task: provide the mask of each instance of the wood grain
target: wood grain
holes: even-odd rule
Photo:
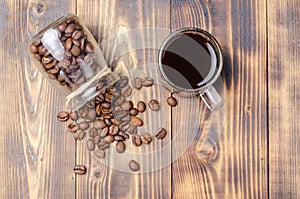
[[[219,41],[222,47],[224,56],[224,68],[223,73],[226,86],[226,112],[224,129],[218,144],[213,151],[204,157],[199,156],[196,140],[185,154],[173,164],[172,173],[173,198],[267,198],[268,194],[267,175],[267,92],[266,71],[266,6],[264,1],[196,1],[190,0],[184,1],[172,0],[172,30],[192,26],[202,28],[212,33]],[[206,132],[202,127],[203,111],[207,111],[197,97],[191,99],[185,98],[179,98],[180,105],[173,112],[173,136],[179,133]],[[181,121],[192,121],[190,125],[182,126]],[[183,144],[190,139],[182,139]]]
[[[300,91],[299,80],[300,70],[299,47],[300,47],[298,34],[300,30],[299,26],[300,12],[300,5],[299,1],[268,1],[268,47],[269,61],[268,65],[269,89],[269,149],[269,174],[270,198],[300,198],[300,189],[299,191],[300,175],[299,173],[300,169],[300,138],[299,134],[300,130],[300,121],[299,116],[300,112],[298,107],[300,102]]]
[[[77,14],[84,19],[84,21],[98,39],[98,43],[103,43],[109,39],[113,39],[103,50],[106,58],[111,66],[116,70],[126,75],[131,74],[126,68],[133,69],[133,75],[148,75],[152,77],[158,82],[158,72],[155,64],[150,63],[157,63],[156,56],[158,51],[154,49],[143,49],[146,45],[155,46],[163,41],[169,32],[162,34],[158,34],[152,27],[169,29],[170,23],[170,1],[122,1],[117,0],[97,1],[87,1],[77,0]],[[110,167],[105,166],[92,157],[81,143],[77,144],[77,163],[88,165],[88,170],[87,175],[78,177],[77,190],[77,198],[171,198],[171,168],[170,166],[158,171],[138,174],[123,172],[112,167],[118,164],[123,164],[128,165],[128,162],[122,162],[113,158],[116,154],[113,144],[111,147],[112,151],[106,154],[110,162]],[[149,111],[140,115],[144,118],[145,125],[151,126],[150,131],[151,134],[158,128],[156,120],[161,119],[166,120],[166,128],[171,129],[171,111],[165,103],[162,106],[165,112],[165,119],[160,116],[152,118]],[[150,97],[158,99],[165,99],[171,94],[167,91],[162,91],[156,84],[153,88],[144,88],[134,95],[133,99],[137,100],[143,98],[150,100]],[[155,139],[149,146],[133,147],[129,139],[126,143],[127,148],[138,153],[155,151],[160,149],[168,143],[171,139],[171,132],[162,143]],[[160,154],[153,156],[145,161],[138,161],[142,167],[149,166],[161,166],[166,158],[171,160],[171,154]],[[118,50],[127,48],[135,51],[123,54]],[[126,35],[127,30],[131,33]]]
[[[0,184],[0,198],[74,198],[75,180],[72,176],[72,167],[75,162],[75,147],[74,142],[70,136],[65,133],[66,126],[58,123],[56,119],[56,112],[64,108],[64,96],[56,91],[48,82],[44,81],[34,65],[30,62],[28,58],[26,45],[28,41],[27,28],[30,24],[27,23],[27,6],[29,2],[20,0],[10,1],[1,1],[0,31],[1,35],[0,54],[1,72],[0,76],[1,80],[0,86],[2,93],[0,100],[1,104],[0,109],[0,117],[2,122],[0,144],[0,163],[1,169],[0,173],[1,177]],[[66,4],[66,9],[72,9],[71,1],[63,1],[54,0],[49,7]],[[50,11],[49,15],[54,17],[58,12]]]

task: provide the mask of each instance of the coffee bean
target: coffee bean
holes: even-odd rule
[[[96,118],[96,111],[94,109],[90,109],[89,112],[88,112],[86,117],[89,122],[91,122],[95,120]]]
[[[115,111],[114,113],[114,117],[118,118],[122,118],[126,116],[127,114],[128,116],[128,111],[123,110],[121,111]]]
[[[40,55],[45,55],[47,51],[47,50],[43,45],[39,47],[38,46],[38,51]]]
[[[143,101],[139,101],[137,104],[137,110],[141,113],[143,113],[146,109],[146,105]]]
[[[103,94],[99,93],[95,98],[95,102],[96,104],[100,104],[100,103],[104,102],[105,99],[104,98]]]
[[[80,39],[80,47],[82,51],[84,50],[85,42],[86,40],[85,35],[84,37]]]
[[[118,153],[122,153],[126,150],[126,146],[124,142],[120,141],[118,141],[116,145],[116,149]]]
[[[122,131],[126,132],[131,125],[131,123],[129,122],[124,122],[120,124],[119,127],[121,130]]]
[[[116,90],[117,89],[113,86],[109,86],[111,87],[106,88],[106,92],[111,93],[109,94],[113,94]]]
[[[138,135],[134,135],[131,137],[132,143],[134,146],[140,146],[142,144],[141,137]]]
[[[95,148],[95,144],[92,139],[88,139],[86,142],[86,147],[89,151],[93,151]]]
[[[142,84],[144,87],[148,87],[153,85],[154,81],[151,77],[146,77],[142,79]]]
[[[139,89],[142,87],[142,79],[138,77],[137,77],[133,79],[132,84],[134,88]]]
[[[106,126],[110,127],[111,126],[113,125],[110,119],[104,119],[104,120],[106,124]]]
[[[122,92],[125,97],[129,97],[132,93],[132,88],[129,86],[127,86],[123,88],[122,91]]]
[[[50,69],[54,67],[57,63],[57,62],[58,61],[54,60],[50,63],[43,66],[47,69]]]
[[[155,136],[157,139],[163,139],[166,135],[167,131],[163,128],[159,128],[156,133]]]
[[[107,102],[103,102],[101,105],[102,108],[106,109],[110,109],[111,108],[111,104]]]
[[[109,103],[111,102],[113,97],[112,98],[112,94],[108,93],[105,93],[104,97],[105,97],[106,102],[110,102]]]
[[[105,119],[111,119],[113,117],[112,113],[107,113],[109,114],[104,114],[101,116]]]
[[[85,121],[79,123],[79,127],[81,130],[85,130],[89,128],[89,123]]]
[[[126,132],[130,134],[130,135],[134,135],[137,134],[137,127],[134,125],[130,125],[130,126],[127,130]]]
[[[73,170],[75,174],[81,175],[85,174],[87,169],[86,168],[84,165],[77,165],[75,166],[74,166]]]
[[[93,139],[93,141],[96,145],[100,142],[101,138],[101,137],[97,135],[97,137],[96,135]]]
[[[96,115],[96,116],[100,117],[102,113],[101,104],[97,104],[95,109]]]
[[[117,135],[119,131],[119,127],[114,125],[113,125],[109,127],[109,134],[113,135]]]
[[[73,136],[75,140],[82,140],[85,136],[86,133],[83,131],[79,130],[75,133],[74,134]]]
[[[125,141],[125,138],[123,136],[119,135],[115,135],[114,137],[115,141]]]
[[[122,94],[122,96],[115,98],[113,98],[112,103],[114,106],[118,106],[122,104],[122,103],[126,101],[125,95],[124,97]]]
[[[99,149],[104,150],[108,149],[110,145],[110,144],[104,141],[101,141],[97,146]]]
[[[79,117],[84,118],[85,118],[88,112],[88,111],[87,107],[81,107],[77,112]]]
[[[68,38],[65,43],[64,47],[66,48],[64,49],[70,50],[72,46],[72,39],[70,38]]]
[[[60,32],[64,32],[66,30],[67,26],[68,25],[64,22],[62,22],[62,23],[57,26],[59,27],[57,27]]]
[[[54,75],[56,75],[59,71],[59,67],[58,66],[54,66],[54,67],[48,70],[47,69],[47,73]]]
[[[114,142],[114,136],[113,136],[109,134],[110,135],[108,135],[102,139],[104,140],[102,141],[106,141],[104,142],[110,143]]]
[[[69,116],[71,120],[75,121],[79,118],[78,117],[77,111],[73,111],[75,112],[71,112]]]
[[[128,83],[128,77],[124,76],[123,75],[117,83],[116,82],[116,87],[119,88],[124,88]]]
[[[94,152],[94,156],[97,158],[102,159],[105,157],[105,151],[102,150],[98,148],[98,150],[97,148]]]
[[[86,42],[85,51],[90,54],[94,53],[94,47],[93,46],[90,42]]]
[[[32,44],[33,45],[37,47],[38,46],[41,44],[41,38],[39,38],[35,40]]]
[[[73,56],[77,56],[80,55],[81,51],[79,47],[75,45],[73,45],[70,51],[71,51],[71,52]]]
[[[31,44],[29,48],[30,52],[33,54],[39,53],[38,52],[38,48],[32,44]]]
[[[149,101],[151,102],[148,103],[149,108],[154,111],[158,111],[160,108],[159,102],[157,100],[153,99]]]
[[[170,107],[175,107],[177,105],[177,101],[176,98],[172,97],[168,97],[167,100],[168,105],[172,106]]]
[[[133,107],[133,103],[130,101],[125,101],[125,102],[121,104],[121,109],[125,111],[129,110]]]
[[[83,32],[79,30],[75,30],[72,34],[72,38],[75,40],[78,40],[83,34]],[[80,41],[79,44],[80,46]]]
[[[103,115],[105,115],[111,113],[112,113],[112,108],[108,109],[106,109],[102,108],[101,111]]]
[[[130,160],[129,164],[129,168],[133,171],[134,171],[134,172],[139,170],[140,168],[139,164],[134,160]]]
[[[106,126],[105,122],[101,119],[99,119],[93,122],[93,127],[96,129],[102,129],[106,127]]]
[[[57,113],[57,119],[62,122],[64,122],[68,120],[69,118],[69,113],[64,111],[60,111],[62,112]]]
[[[92,138],[93,138],[98,135],[98,133],[96,129],[92,127],[88,129],[89,136]]]
[[[109,129],[110,128],[106,127],[102,129],[99,134],[102,138],[108,135],[109,133]]]
[[[123,139],[129,139],[129,135],[126,133],[122,131],[119,131],[118,135],[122,136],[123,137],[125,138]]]
[[[134,108],[131,108],[129,112],[130,115],[132,116],[136,116],[138,113],[139,112],[138,109]]]
[[[152,137],[151,134],[144,132],[146,133],[142,133],[141,136],[141,140],[144,144],[148,144],[152,141]]]
[[[117,120],[113,118],[109,120],[111,121],[113,125],[119,126],[119,124],[118,120]]]
[[[138,117],[135,116],[131,118],[131,122],[136,126],[142,126],[143,125],[143,121]]]
[[[65,34],[70,34],[74,31],[75,27],[75,24],[71,23],[72,24],[69,24],[65,30]]]
[[[124,117],[120,118],[120,122],[127,122],[131,121],[131,117],[129,113],[127,111],[127,113]]]
[[[68,126],[68,131],[72,133],[75,133],[78,129],[79,131],[79,127],[76,123],[72,122],[73,123],[69,123]]]

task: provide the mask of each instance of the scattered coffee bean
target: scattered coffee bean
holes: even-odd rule
[[[106,127],[102,129],[99,134],[102,138],[106,137],[109,133],[109,129],[110,128]]]
[[[75,166],[74,166],[73,170],[75,174],[81,175],[85,174],[87,170],[85,166],[83,165],[77,165]]]
[[[93,127],[96,129],[102,129],[106,127],[106,122],[105,124],[104,120],[100,119],[97,120],[93,122]]]
[[[106,141],[104,142],[110,143],[114,142],[114,136],[113,136],[109,134],[110,135],[108,135],[102,139],[104,140],[102,141]]]
[[[125,141],[125,138],[123,136],[119,135],[115,135],[114,138],[115,141]]]
[[[134,108],[131,108],[129,112],[129,113],[131,116],[135,116],[138,115],[139,112],[138,109]]]
[[[79,127],[81,130],[85,130],[89,128],[89,123],[85,121],[79,123]]]
[[[130,122],[124,122],[120,124],[119,127],[121,130],[121,131],[126,132],[131,125]]]
[[[138,117],[134,116],[133,118],[132,116],[131,122],[136,126],[142,126],[143,125],[143,121]]]
[[[176,98],[175,98],[171,96],[172,97],[168,97],[167,100],[168,105],[172,106],[170,107],[175,107],[177,105],[177,101]]]
[[[95,144],[92,139],[88,139],[86,142],[86,147],[89,151],[93,151],[95,148]]]
[[[89,122],[93,122],[96,118],[96,113],[95,109],[90,109],[89,112],[88,112],[86,117]]]
[[[133,103],[130,101],[125,101],[125,102],[121,104],[121,109],[125,111],[129,110],[133,107]]]
[[[98,148],[98,150],[97,148],[94,152],[95,157],[100,158],[98,159],[103,159],[105,156],[105,151],[102,150]]]
[[[131,137],[132,143],[134,146],[140,146],[142,144],[141,137],[138,135],[134,135]]]
[[[134,160],[130,160],[129,164],[129,168],[133,171],[134,171],[134,172],[139,170],[140,168],[139,164]]]
[[[73,123],[69,123],[68,126],[68,131],[72,133],[75,133],[78,129],[79,131],[79,126],[75,123],[71,122]]]
[[[123,90],[122,88],[122,92],[125,97],[129,97],[132,93],[132,88],[129,86],[125,87]]]
[[[118,134],[123,137],[125,138],[123,139],[129,139],[129,135],[126,133],[122,131],[118,131],[120,132]]]
[[[58,113],[57,114],[57,119],[62,122],[64,122],[68,120],[69,119],[69,115],[68,112],[62,111]]]
[[[132,84],[134,88],[139,89],[142,87],[142,79],[138,77],[137,77],[133,79]]]
[[[101,137],[97,135],[97,137],[96,135],[93,139],[93,141],[95,144],[96,145],[101,141]]]
[[[98,133],[96,129],[92,127],[88,129],[88,133],[91,138],[93,138],[98,135]]]
[[[157,100],[153,99],[149,101],[151,102],[148,103],[149,108],[154,111],[158,111],[160,108],[159,102]]]
[[[133,125],[130,125],[126,132],[130,134],[131,135],[136,135],[137,133],[137,126]]]
[[[137,110],[141,113],[143,113],[146,109],[146,105],[143,101],[139,101],[137,104]]]
[[[124,88],[128,83],[128,77],[124,76],[123,75],[117,83],[116,86],[118,88]]]
[[[119,127],[115,125],[113,125],[109,127],[109,134],[115,136],[113,135],[117,135],[119,131]]]
[[[76,134],[75,132],[73,136],[75,140],[82,140],[85,136],[86,133],[83,131],[80,130],[76,132]]]
[[[76,111],[75,112],[71,112],[69,115],[70,119],[74,121],[76,121],[78,119],[78,115]]]
[[[152,138],[151,134],[144,132],[146,133],[141,134],[141,140],[144,144],[148,144],[151,143],[152,139]]]
[[[122,153],[126,150],[126,146],[124,142],[122,141],[118,141],[116,145],[116,149],[118,153]]]
[[[105,150],[109,148],[110,145],[111,144],[104,141],[102,141],[96,146],[101,150]]]
[[[151,77],[146,77],[142,79],[142,84],[144,87],[148,87],[153,85],[154,81]]]
[[[166,135],[167,131],[163,128],[159,128],[156,133],[155,136],[157,139],[163,139]]]

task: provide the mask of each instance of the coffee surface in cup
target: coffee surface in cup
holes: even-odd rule
[[[180,33],[169,40],[162,51],[161,61],[162,65],[162,73],[166,79],[177,87],[181,89],[196,89],[204,85],[211,77],[216,69],[217,65],[217,61],[216,54],[213,47],[210,42],[199,33],[194,31],[190,31],[188,32]]]

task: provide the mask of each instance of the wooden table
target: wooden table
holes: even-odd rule
[[[56,112],[64,109],[64,95],[55,90],[41,75],[29,60],[26,52],[27,32],[28,26],[33,25],[27,23],[27,7],[29,2],[25,0],[1,0],[0,17],[1,46],[0,59],[1,66],[0,81],[1,96],[0,101],[1,134],[0,141],[0,199],[23,198],[172,198],[300,198],[300,122],[299,118],[300,88],[298,79],[300,75],[299,42],[300,1],[294,0],[233,0],[229,1],[219,0],[208,1],[200,0],[75,0],[51,0],[47,11],[53,13],[53,17],[68,12],[76,13],[89,28],[99,43],[120,31],[153,27],[169,29],[170,32],[183,27],[199,27],[209,31],[219,40],[224,52],[224,67],[223,71],[226,95],[226,107],[225,124],[218,143],[213,152],[202,160],[196,153],[197,145],[193,145],[176,161],[171,165],[158,171],[140,174],[125,173],[99,164],[80,143],[75,143],[72,136],[66,132],[66,125],[56,121]],[[188,99],[179,97],[179,105],[170,112],[167,120],[172,129],[167,139],[179,133],[186,133],[197,130],[195,126],[182,128],[181,124],[192,121],[200,126],[202,122],[197,115],[204,103],[199,103],[198,97]],[[156,59],[154,52],[143,51],[131,54],[128,58],[136,66]],[[88,166],[87,175],[75,176],[72,169],[75,164],[83,164]],[[167,35],[158,35],[148,32],[154,42],[162,42]]]

